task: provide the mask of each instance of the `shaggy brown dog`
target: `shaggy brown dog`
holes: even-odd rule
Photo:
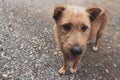
[[[96,37],[96,39],[95,44],[94,44],[92,49],[95,51],[99,50],[98,49],[98,43],[101,36],[105,28],[108,21],[108,14],[106,10],[98,6],[89,7],[85,8],[73,6],[57,6],[54,11],[54,13],[53,17],[55,21],[55,23],[53,27],[53,30],[56,41],[63,54],[63,64],[61,68],[59,69],[59,73],[61,74],[65,74],[67,66],[67,64],[69,61],[73,62],[71,69],[70,67],[70,72],[73,73],[75,73],[77,68],[77,65],[86,49],[87,43],[91,40]]]

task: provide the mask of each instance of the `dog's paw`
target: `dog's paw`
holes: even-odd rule
[[[58,72],[60,73],[58,74],[65,74],[66,70],[62,67],[61,67]]]
[[[72,73],[76,73],[77,69],[76,71],[76,67],[75,69],[71,68],[70,69],[71,74]]]
[[[96,52],[97,50],[98,52],[98,47],[93,46],[92,49],[92,50]]]

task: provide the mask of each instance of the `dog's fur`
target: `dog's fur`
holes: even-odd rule
[[[101,36],[107,24],[108,20],[109,19],[108,14],[106,10],[98,6],[87,7],[87,8],[72,6],[68,6],[60,5],[62,6],[57,6],[54,11],[53,17],[55,21],[55,23],[53,27],[53,30],[55,38],[56,41],[63,54],[63,64],[61,68],[59,69],[59,73],[61,74],[65,74],[67,66],[68,61],[74,62],[73,63],[71,69],[70,67],[70,72],[72,73],[76,72],[76,67],[82,56],[86,49],[87,43],[94,38],[96,38],[95,44],[94,44],[92,49],[95,51],[99,50],[98,49],[98,43]],[[71,52],[71,48],[75,47],[73,46],[80,46],[78,47],[82,49],[82,51],[79,55],[75,55],[72,53]]]

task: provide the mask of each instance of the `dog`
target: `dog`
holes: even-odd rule
[[[84,7],[74,6],[62,5],[58,5],[60,6],[55,7],[53,15],[53,19],[55,20],[55,23],[53,27],[53,31],[56,42],[62,53],[63,57],[63,64],[61,68],[60,68],[58,72],[61,74],[65,74],[67,67],[68,62],[72,62],[72,67],[71,65],[70,72],[72,73],[76,73],[77,69],[77,65],[80,61],[82,57],[86,50],[87,44],[90,41],[95,38],[95,43],[92,48],[94,52],[98,50],[98,44],[101,37],[107,25],[109,18],[108,11],[99,6]]]

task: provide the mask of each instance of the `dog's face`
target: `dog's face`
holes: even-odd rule
[[[84,52],[86,48],[87,42],[88,41],[91,29],[91,25],[92,21],[94,21],[97,15],[96,10],[93,10],[93,11],[89,9],[79,7],[67,6],[57,6],[59,7],[55,7],[57,8],[55,9],[53,18],[55,19],[57,27],[59,40],[60,42],[60,46],[63,53],[68,56],[70,60],[74,60],[78,57]],[[91,14],[94,14],[94,16],[89,15]],[[98,10],[97,12],[99,12]]]

